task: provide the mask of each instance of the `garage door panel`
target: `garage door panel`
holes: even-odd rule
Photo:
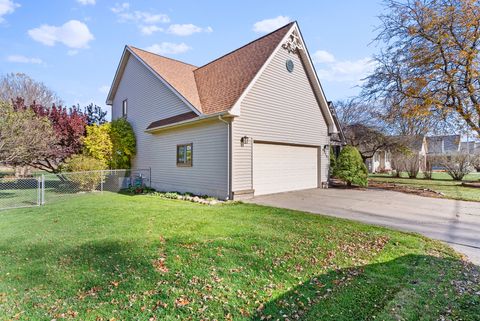
[[[316,188],[318,183],[317,176],[318,169],[317,158],[317,148],[272,144],[264,144],[254,143],[254,172],[253,178],[255,195],[261,195],[296,190],[312,188]]]

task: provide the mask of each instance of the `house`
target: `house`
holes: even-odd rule
[[[428,156],[437,156],[450,154],[459,152],[460,148],[461,136],[459,135],[441,135],[437,136],[430,136],[426,138],[427,147],[428,151]]]
[[[407,148],[412,154],[411,159],[415,158],[421,171],[425,171],[427,167],[427,137],[423,135],[413,135],[411,136],[401,135],[399,136],[392,136],[388,137],[392,144],[397,149],[399,145]],[[395,151],[388,149],[379,149],[370,160],[367,160],[367,167],[371,173],[376,173],[389,172],[395,169]]]
[[[133,162],[133,168],[151,168],[153,187],[159,190],[186,192],[217,197],[223,199],[239,199],[265,194],[320,187],[328,180],[330,135],[337,133],[337,128],[297,23],[293,22],[200,67],[168,58],[131,46],[125,47],[107,98],[107,104],[112,105],[112,118],[125,117],[131,124],[137,137],[137,154]]]
[[[473,141],[470,141],[466,142],[461,142],[460,145],[460,151],[461,153],[465,153],[473,155],[480,155],[480,142]]]
[[[370,173],[381,173],[390,172],[393,170],[392,165],[391,157],[391,153],[389,150],[381,149],[377,151],[376,151],[373,156],[372,158],[366,160],[366,164],[367,168]]]

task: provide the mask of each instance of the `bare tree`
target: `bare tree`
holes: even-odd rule
[[[62,100],[58,97],[56,93],[50,89],[43,83],[35,80],[23,73],[10,73],[0,77],[0,100],[6,101],[8,102],[13,101],[20,97],[25,101],[25,104],[29,105],[34,103],[45,106],[59,105],[63,104]]]
[[[480,135],[480,73],[478,67],[480,63],[480,2],[471,0],[385,0],[387,12],[380,16],[381,24],[376,41],[384,44],[383,49],[375,58],[376,68],[363,85],[362,95],[372,101],[382,101],[403,117],[419,120],[433,116],[437,121],[447,120],[451,115],[455,119],[461,119],[464,124]]]
[[[351,99],[337,101],[334,103],[337,114],[340,122],[344,127],[349,125],[360,124],[371,127],[379,127],[379,121],[378,114],[377,110],[374,105],[370,105],[357,98],[349,98]]]
[[[433,160],[433,164],[442,166],[451,177],[455,180],[460,181],[467,175],[471,172],[474,164],[471,155],[464,153],[453,153],[455,154],[443,155],[435,156]]]
[[[472,165],[478,173],[479,171],[480,173],[480,154],[476,154],[472,156]]]
[[[427,155],[425,170],[423,171],[423,175],[425,179],[432,179],[433,175],[433,163],[432,157]]]
[[[416,178],[420,170],[420,165],[422,161],[422,156],[408,149],[401,150],[397,149],[392,154],[392,166],[395,171],[396,176],[399,177],[402,172],[406,172],[410,178]]]

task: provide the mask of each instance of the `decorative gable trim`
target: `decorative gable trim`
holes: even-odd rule
[[[296,54],[299,50],[303,50],[304,48],[301,41],[296,29],[294,29],[290,34],[287,39],[282,45],[282,48],[288,51],[288,52]]]
[[[290,29],[276,47],[260,69],[258,71],[254,78],[252,79],[247,87],[234,104],[229,111],[231,115],[240,116],[240,112],[241,104],[244,99],[249,92],[260,77],[260,76],[271,62],[273,59],[276,53],[283,45],[289,37],[289,35],[296,25],[296,21]]]
[[[298,54],[304,64],[305,70],[310,81],[313,90],[322,113],[327,123],[329,134],[333,134],[338,132],[338,130],[326,99],[309,54],[304,43],[303,38],[296,22],[295,22],[263,65],[249,84],[245,90],[229,111],[231,115],[240,116],[241,114],[241,103],[273,59],[276,53],[281,49],[283,49],[293,53]]]

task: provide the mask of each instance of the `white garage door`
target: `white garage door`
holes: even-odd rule
[[[259,195],[313,188],[317,188],[317,151],[318,149],[314,147],[304,147],[272,144],[254,143],[253,166],[253,183],[255,191],[255,195]]]

